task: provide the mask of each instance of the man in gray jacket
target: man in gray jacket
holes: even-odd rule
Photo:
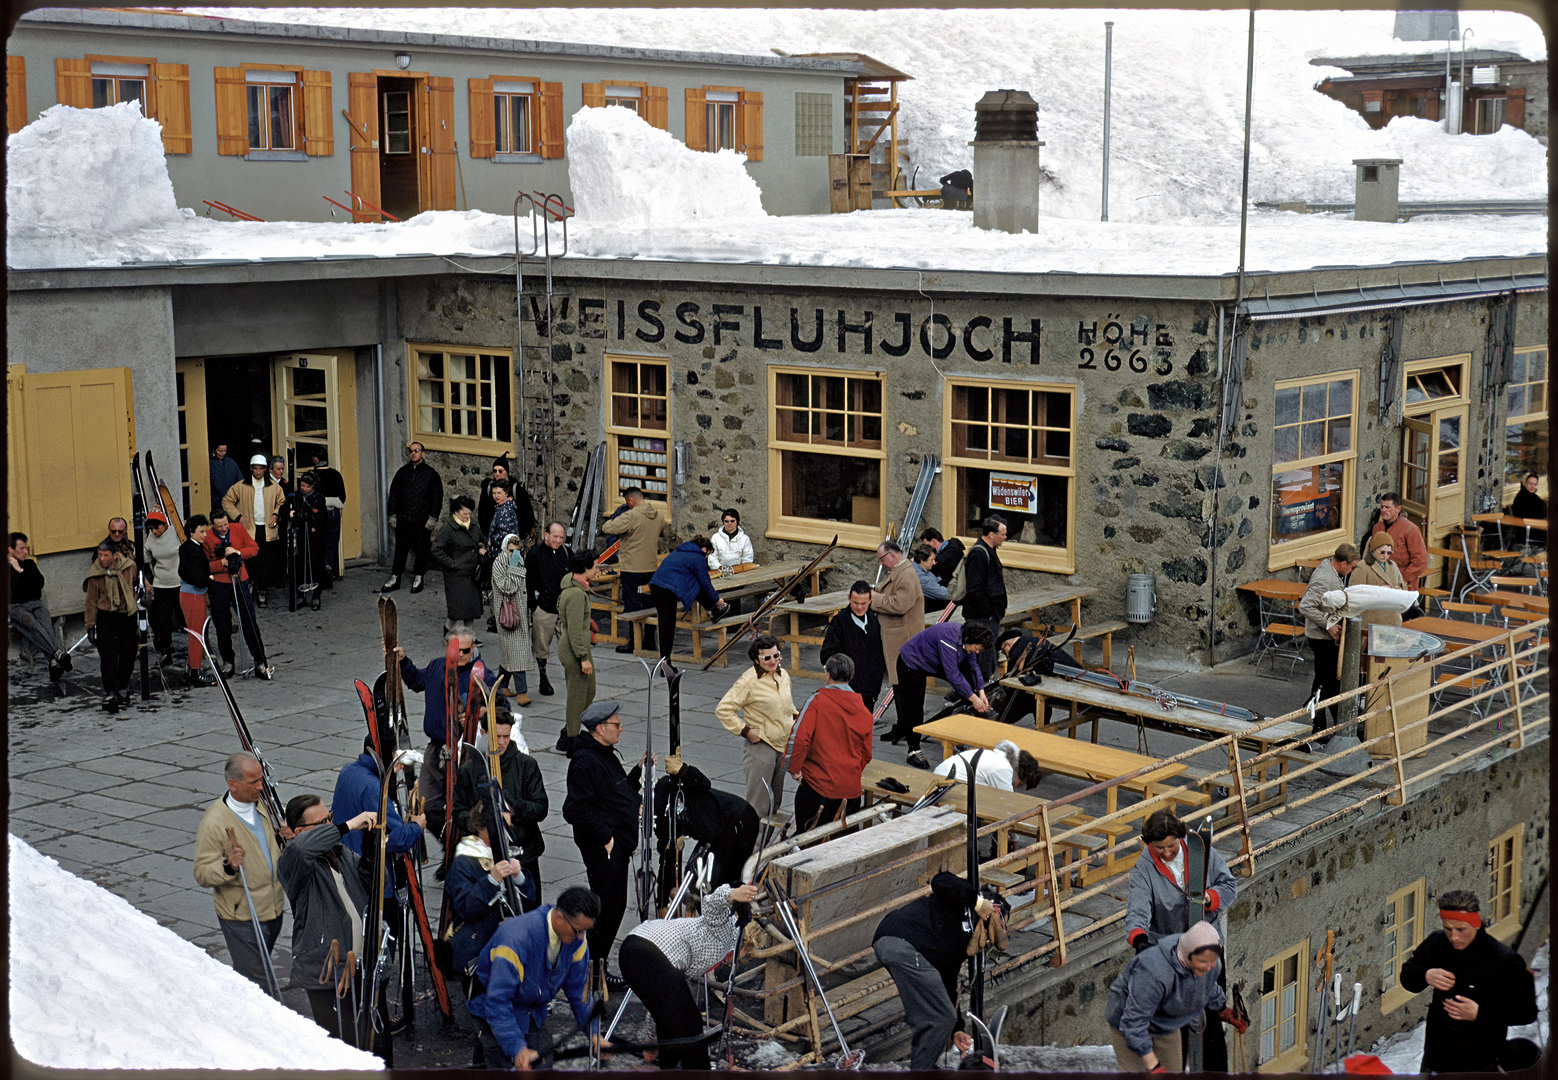
[[[1336,548],[1332,558],[1314,569],[1297,609],[1304,618],[1305,637],[1314,655],[1315,672],[1311,688],[1311,696],[1318,689],[1321,701],[1340,694],[1338,664],[1339,660],[1341,625],[1327,626],[1327,612],[1319,604],[1324,593],[1345,589],[1347,577],[1360,561],[1360,550],[1352,543],[1342,543]],[[1317,732],[1335,724],[1335,706],[1314,712],[1312,731]],[[1312,744],[1304,743],[1300,749],[1309,750]]]
[[[292,983],[306,988],[314,1018],[318,1024],[350,1045],[360,1045],[349,1003],[360,998],[361,986],[343,1000],[335,994],[349,950],[360,958],[364,951],[364,919],[369,900],[359,872],[359,857],[340,842],[348,832],[373,828],[378,820],[376,811],[364,811],[345,823],[334,823],[330,812],[317,795],[305,794],[291,798],[285,809],[287,824],[295,835],[278,860],[278,874],[291,906],[293,922],[292,955]],[[330,964],[333,943],[335,962]]]

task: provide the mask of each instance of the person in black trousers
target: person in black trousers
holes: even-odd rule
[[[1007,538],[1008,524],[999,516],[993,515],[984,519],[980,527],[981,536],[965,557],[967,564],[965,575],[966,592],[962,602],[965,623],[984,625],[990,632],[992,642],[1001,634],[1001,623],[1007,611],[1007,593],[1002,565],[997,551]],[[987,682],[993,674],[996,656],[993,650],[987,650],[980,658],[980,667]]]
[[[1314,570],[1297,609],[1304,619],[1305,637],[1314,655],[1315,671],[1310,693],[1319,692],[1319,700],[1325,700],[1340,694],[1338,667],[1341,631],[1341,624],[1328,625],[1327,612],[1319,603],[1325,592],[1344,590],[1347,578],[1360,561],[1360,550],[1352,543],[1343,543],[1336,548],[1332,557]],[[1315,711],[1312,723],[1312,732],[1318,732],[1335,724],[1336,706],[1330,706]],[[1300,746],[1307,752],[1311,745],[1307,743]]]
[[[443,483],[438,473],[424,462],[425,450],[420,442],[412,442],[408,448],[408,463],[397,471],[391,483],[387,505],[387,513],[395,533],[395,545],[391,575],[380,591],[388,592],[400,589],[400,580],[406,568],[408,555],[413,553],[411,593],[420,593],[430,559],[431,537],[437,526],[443,507]]]

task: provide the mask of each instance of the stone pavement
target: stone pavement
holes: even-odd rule
[[[40,666],[31,671],[13,652],[9,661],[8,770],[9,830],[74,873],[106,887],[225,963],[226,955],[209,892],[196,886],[191,875],[194,834],[205,807],[226,791],[221,772],[226,756],[240,747],[217,688],[163,690],[154,675],[154,697],[113,717],[100,710],[96,656],[84,645],[74,671],[55,689]],[[302,791],[330,800],[338,770],[358,755],[365,727],[352,679],[371,682],[382,669],[376,608],[381,569],[354,566],[315,612],[272,606],[261,611],[261,628],[277,675],[272,683],[235,677],[232,688],[258,746],[269,761],[283,802]],[[562,725],[564,697],[554,657],[557,697],[539,697],[533,680],[520,728],[541,768],[551,801],[542,860],[543,896],[550,901],[567,885],[586,884],[583,867],[562,814],[567,758],[551,748]],[[714,719],[714,706],[747,664],[744,647],[736,647],[726,668],[688,669],[682,691],[684,757],[726,791],[742,791],[741,744]],[[1247,661],[1234,661],[1209,674],[1142,672],[1142,677],[1274,714],[1293,708],[1305,698],[1309,679],[1302,669],[1291,683],[1253,675]],[[605,646],[597,651],[598,698],[624,702],[623,757],[630,765],[643,751],[647,674],[644,665]],[[444,604],[439,574],[421,595],[397,592],[402,644],[413,661],[424,665],[440,651]],[[285,985],[290,973],[290,915],[275,953],[278,974]],[[665,698],[661,681],[655,694],[656,752],[665,753]],[[440,851],[435,840],[424,881],[434,919],[441,899],[432,872]],[[409,723],[419,750],[422,700],[408,692]],[[1190,744],[1154,732],[1152,752],[1164,756]],[[797,679],[793,696],[799,707],[819,684]],[[906,749],[880,743],[879,756],[901,763]],[[1068,790],[1047,779],[1039,793],[1053,798]],[[302,991],[291,991],[286,1002],[307,1013]],[[622,936],[638,922],[631,903]],[[66,641],[81,635],[74,619]],[[938,747],[925,745],[933,761]]]

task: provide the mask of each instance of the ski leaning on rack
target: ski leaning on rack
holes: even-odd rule
[[[1186,878],[1187,918],[1186,931],[1203,921],[1207,901],[1206,893],[1212,837],[1212,822],[1209,814],[1198,829],[1190,832],[1186,837],[1187,857]],[[1202,1068],[1204,1031],[1200,1036],[1192,1030],[1189,1040],[1186,1067],[1186,1072],[1199,1072]]]
[[[683,869],[681,854],[680,820],[684,801],[679,776],[672,777],[666,805],[666,836],[662,838],[664,848],[660,864],[660,887],[662,892],[669,891],[671,883],[683,879]],[[681,747],[680,681],[683,674],[668,663],[660,668],[667,682],[668,720],[667,754],[679,755]],[[671,902],[666,911],[666,917],[677,917],[676,904]],[[652,803],[645,803],[644,814],[649,815]]]
[[[706,671],[732,647],[748,635],[756,632],[760,624],[779,603],[783,602],[793,588],[816,570],[821,564],[837,547],[839,539],[837,534],[831,542],[801,570],[788,578],[760,604],[749,618],[745,626],[727,636],[726,642],[702,665],[701,670]]]
[[[640,920],[648,920],[654,916],[659,893],[654,845],[653,818],[653,795],[655,779],[653,741],[653,693],[655,677],[662,667],[669,666],[667,660],[661,658],[649,672],[646,709],[646,738],[644,756],[641,762],[641,801],[639,817],[640,831],[638,850],[638,868],[635,872],[635,893]]]
[[[933,454],[926,454],[922,458],[918,477],[907,506],[902,524],[895,533],[886,538],[896,541],[906,554],[911,550],[934,479],[940,467],[940,458]],[[879,565],[876,580],[880,582],[882,570]]]
[[[186,628],[186,633],[199,639],[206,659],[210,664],[217,685],[221,691],[230,713],[242,750],[254,756],[261,764],[263,776],[262,798],[275,823],[279,824],[285,821],[282,804],[274,783],[272,769],[262,752],[254,742],[252,735],[226,679],[222,674],[212,653],[204,648],[204,626],[199,632]],[[285,841],[278,833],[278,843],[284,847]]]
[[[794,945],[807,977],[810,989],[823,1006],[840,1047],[840,1055],[833,1065],[834,1069],[842,1071],[861,1071],[865,1055],[864,1050],[851,1050],[837,1019],[828,1001],[819,975],[813,963],[790,905],[791,901],[775,880],[769,880],[766,886],[774,899],[774,906],[781,919],[785,931]],[[820,1037],[814,1051],[819,1062],[823,1059]]]
[[[979,898],[980,876],[980,861],[978,848],[977,786],[975,779],[979,762],[985,750],[978,748],[966,766],[967,798],[966,814],[967,818],[966,846],[967,878],[975,890],[975,906]],[[982,1019],[984,1012],[984,951],[981,947],[969,958],[969,1014]],[[970,932],[977,934],[979,916],[972,905],[968,912]]]

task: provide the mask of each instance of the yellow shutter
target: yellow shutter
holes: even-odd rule
[[[754,91],[743,91],[740,96],[744,117],[742,126],[745,143],[745,153],[749,161],[761,161],[763,157],[763,114],[762,93]]]
[[[703,89],[685,89],[685,143],[689,148],[699,151],[707,151],[707,121],[706,112],[707,102]]]
[[[564,157],[564,117],[562,95],[562,82],[543,82],[539,84],[540,142],[540,151],[542,159],[555,159]]]
[[[584,107],[605,107],[604,83],[586,83],[582,85],[583,103]]]
[[[35,554],[89,548],[101,539],[106,519],[131,515],[129,459],[134,447],[134,419],[129,368],[103,368],[22,376],[21,409],[11,413],[14,428],[18,417],[25,431],[17,433],[28,454],[24,460],[11,459],[11,483],[21,482],[26,502],[17,502],[27,526],[12,526],[28,533]]]
[[[152,67],[155,77],[154,116],[162,126],[162,137],[165,153],[176,154],[187,154],[193,151],[189,94],[189,70],[187,65],[154,63]]]
[[[247,91],[244,69],[236,67],[215,67],[214,72],[214,105],[218,155],[244,155],[248,149]]]
[[[24,57],[8,55],[6,71],[6,104],[8,133],[15,133],[27,124],[28,116],[26,96],[25,63]]]
[[[329,71],[303,71],[304,150],[310,156],[334,156],[331,76]]]
[[[24,394],[25,390],[25,365],[17,363],[7,364],[7,416],[9,421],[6,426],[8,484],[7,489],[7,509],[10,530],[31,533],[28,510],[30,503],[28,484],[29,468],[28,446],[25,434]]]
[[[646,90],[643,117],[648,124],[663,131],[669,131],[668,110],[668,96],[666,88],[649,86]]]
[[[55,60],[57,91],[57,97],[60,104],[80,108],[91,108],[93,99],[91,85],[90,62],[86,60],[66,59]]]
[[[430,76],[427,80],[428,96],[430,171],[429,210],[452,210],[456,208],[455,188],[456,180],[453,92],[454,82],[452,77]]]
[[[351,150],[351,190],[364,201],[378,205],[380,201],[378,104],[377,77],[370,73],[349,73],[349,119],[352,125]],[[354,221],[380,222],[384,219],[378,212],[364,208],[354,212]]]
[[[495,152],[495,131],[493,79],[468,79],[469,115],[469,144],[470,156],[474,159],[491,159]]]

